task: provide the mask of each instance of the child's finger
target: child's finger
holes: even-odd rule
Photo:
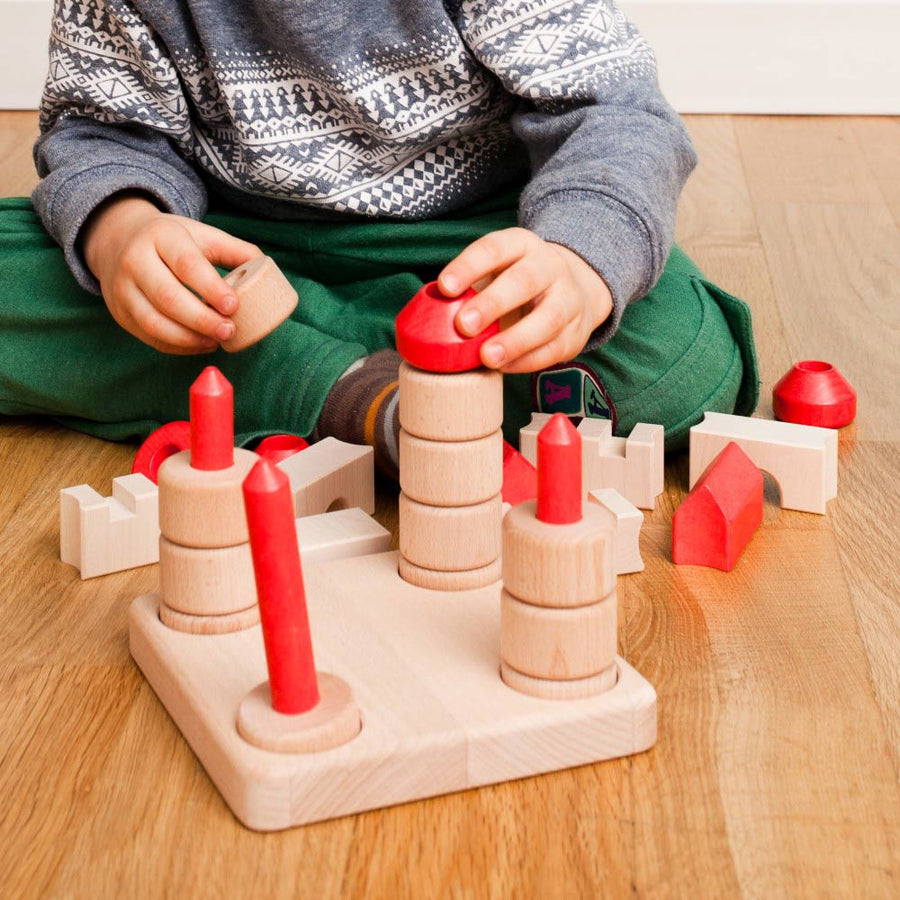
[[[220,229],[198,222],[191,222],[189,226],[192,235],[206,257],[212,264],[231,269],[238,267],[254,257],[262,255],[262,250],[256,245],[235,237]]]
[[[196,291],[211,308],[226,316],[234,312],[238,304],[237,295],[217,271],[187,230],[179,227],[160,230],[155,236],[154,243],[159,256],[181,283]],[[187,326],[203,333],[226,340],[216,334],[216,328],[223,326],[223,320],[216,315],[202,317],[202,323],[193,321],[200,314],[195,314],[189,322],[177,315],[172,316]],[[152,300],[156,295],[151,291],[148,295]]]
[[[520,321],[487,342],[481,347],[481,358],[483,363],[490,368],[501,368],[532,350],[557,338],[574,318],[577,310],[573,311],[565,302],[564,298],[556,297],[546,297],[527,315],[523,317]]]
[[[578,341],[577,330],[571,325],[554,339],[536,348],[509,362],[503,366],[504,374],[530,373],[544,369],[557,363],[569,360],[576,356],[583,347]]]
[[[483,290],[461,308],[456,319],[457,328],[463,333],[471,336],[476,335],[502,316],[538,297],[552,284],[558,274],[555,264],[531,252],[502,272]]]
[[[476,281],[501,269],[507,268],[541,243],[541,239],[527,229],[519,228],[510,228],[489,233],[470,244],[453,260],[445,266],[437,278],[441,292],[453,298],[468,288]]]
[[[216,342],[185,327],[163,315],[137,287],[133,287],[123,299],[125,310],[125,321],[121,323],[132,334],[162,352],[180,355],[186,355],[212,351],[218,347]]]

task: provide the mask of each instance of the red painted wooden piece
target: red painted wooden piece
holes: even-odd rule
[[[158,484],[158,470],[163,461],[173,455],[191,447],[191,423],[186,421],[173,421],[162,426],[147,437],[138,450],[131,470],[132,474],[143,474],[155,484]]]
[[[282,714],[297,714],[309,711],[319,703],[319,695],[295,522],[293,500],[287,475],[268,460],[260,459],[243,482],[243,490],[273,708]]]
[[[503,449],[503,480],[501,494],[503,501],[514,506],[529,500],[535,500],[537,496],[537,470],[523,455],[504,440]]]
[[[580,521],[582,517],[582,438],[570,421],[563,413],[556,413],[537,434],[537,493],[536,516],[542,522],[554,524],[567,524]]]
[[[262,458],[266,458],[275,464],[307,448],[309,444],[303,437],[287,434],[268,436],[260,442],[255,451]]]
[[[773,388],[773,406],[776,417],[783,421],[799,424],[831,428],[838,428],[850,423],[855,418],[857,398],[855,390],[836,368],[825,361],[807,360],[795,364]]]
[[[191,466],[196,469],[210,471],[230,468],[234,463],[234,429],[233,420],[234,398],[232,385],[215,366],[208,366],[190,388],[191,446]]]
[[[731,571],[762,520],[763,504],[763,474],[735,442],[730,442],[707,468],[690,493],[675,512],[673,520],[673,561],[679,565],[698,565]]]
[[[475,337],[462,336],[456,329],[454,319],[461,306],[476,293],[472,288],[455,298],[445,298],[435,281],[423,286],[401,311],[396,320],[396,336],[397,350],[408,363],[421,369],[437,372],[455,372],[471,370],[481,366],[480,347],[490,337],[499,332],[499,323],[495,322]]]

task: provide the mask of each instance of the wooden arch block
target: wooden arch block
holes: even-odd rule
[[[731,571],[762,520],[763,508],[763,476],[759,470],[735,442],[731,442],[707,469],[688,496],[675,512],[673,519],[673,562],[679,565],[700,565]]]
[[[642,512],[612,487],[588,492],[588,499],[605,514],[608,525],[614,529],[613,553],[615,574],[620,575],[643,571],[644,565],[640,552],[639,539],[644,517]]]
[[[159,557],[159,540],[158,489],[144,474],[132,474],[113,479],[112,496],[105,498],[86,484],[60,490],[60,556],[62,561],[78,568],[82,579],[86,579],[157,562]]]
[[[690,485],[692,489],[707,468],[730,442],[736,443],[756,466],[771,475],[779,485],[782,508],[825,514],[827,501],[837,496],[838,474],[837,457],[838,435],[831,429],[711,412],[707,412],[702,422],[690,429]]]

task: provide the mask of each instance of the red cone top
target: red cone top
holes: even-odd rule
[[[824,361],[808,360],[797,363],[773,388],[773,406],[776,417],[783,421],[806,425],[831,428],[838,428],[850,423],[855,418],[857,397],[854,389],[834,366]]]
[[[216,367],[211,366],[206,368],[196,380],[190,390],[191,448],[191,467],[201,470],[220,470],[232,467],[234,460],[234,398],[232,386]]]
[[[537,517],[540,521],[553,524],[567,524],[580,521],[582,517],[582,438],[570,421],[563,413],[556,413],[541,430],[537,439]]]
[[[454,319],[461,306],[477,292],[470,289],[457,298],[446,298],[435,282],[424,285],[401,311],[396,320],[396,340],[398,352],[410,364],[421,369],[437,372],[461,372],[481,367],[480,347],[490,337],[499,332],[499,323],[495,322],[475,337],[462,336],[456,329]]]

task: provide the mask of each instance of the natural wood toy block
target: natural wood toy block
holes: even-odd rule
[[[227,634],[251,628],[259,623],[259,609],[255,604],[247,609],[221,615],[199,615],[187,613],[172,609],[159,600],[159,618],[162,624],[174,631],[198,635],[212,635]]]
[[[407,496],[421,503],[444,507],[458,507],[482,503],[499,494],[503,484],[503,434],[498,430],[484,437],[469,441],[442,442],[418,438],[401,429],[399,437],[399,453],[400,487]]]
[[[317,515],[298,518],[295,523],[303,566],[313,563],[383,552],[390,549],[391,533],[361,509],[354,507]]]
[[[608,523],[614,530],[613,552],[615,575],[621,575],[643,571],[644,565],[640,552],[639,539],[644,517],[642,512],[614,489],[606,488],[588,492],[588,499],[606,514]]]
[[[730,572],[763,519],[764,486],[762,473],[735,442],[730,442],[703,473],[686,499],[680,505],[673,516],[672,537],[673,562],[678,565],[703,565]]]
[[[566,700],[572,701],[592,697],[607,691],[617,683],[618,667],[614,664],[599,674],[585,678],[568,680],[536,678],[517,671],[502,660],[500,670],[503,681],[513,689],[529,696],[555,701]]]
[[[603,694],[572,702],[549,702],[509,689],[498,676],[499,586],[443,595],[440,602],[398,577],[395,552],[307,566],[304,575],[316,663],[348,682],[362,711],[363,728],[357,737],[337,749],[311,754],[275,754],[248,744],[239,734],[235,725],[241,701],[267,674],[259,628],[220,636],[197,636],[171,631],[159,621],[157,600],[150,595],[134,601],[130,611],[130,652],[237,817],[251,829],[274,830],[639,752],[652,746],[656,739],[656,697],[653,689],[626,661],[617,658],[618,682]]]
[[[779,485],[781,508],[824,514],[827,502],[836,496],[838,484],[837,433],[831,429],[711,412],[707,412],[702,422],[690,429],[690,488],[694,487],[702,474],[729,442],[734,441],[758,468],[770,474]]]
[[[111,497],[105,498],[87,484],[60,490],[60,557],[62,561],[78,568],[82,580],[153,563],[158,560],[159,538],[158,488],[141,473],[114,478]]]
[[[617,600],[615,590],[601,600],[585,606],[562,608],[550,608],[520,601],[504,589],[501,595],[501,659],[516,671],[536,678],[565,680],[592,677],[609,668],[614,663],[617,635]]]
[[[503,386],[501,373],[482,368],[456,373],[436,373],[423,370],[404,362],[400,365],[399,392],[402,399],[399,408],[400,426],[410,434],[420,438],[438,441],[452,441],[473,440],[495,432],[501,427],[503,418]]]
[[[231,317],[235,330],[233,336],[220,344],[227,352],[237,352],[257,343],[277,328],[292,314],[298,303],[299,298],[296,291],[271,258],[266,256],[258,256],[228,273],[224,279],[233,289],[238,299],[238,307]]]
[[[502,562],[499,558],[480,568],[471,568],[458,571],[446,571],[430,569],[416,565],[400,555],[397,569],[402,579],[420,588],[433,591],[461,591],[472,590],[496,583],[502,578]]]
[[[357,507],[369,514],[374,512],[375,502],[374,479],[374,457],[372,447],[349,444],[331,437],[326,438],[279,462],[277,466],[289,476],[296,517],[315,515],[339,509]]]

